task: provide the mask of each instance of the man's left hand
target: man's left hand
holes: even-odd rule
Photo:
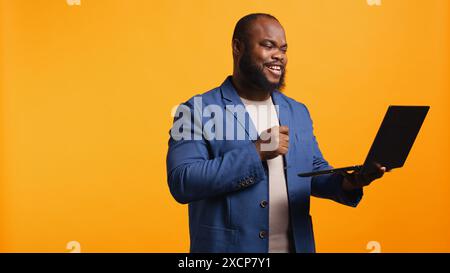
[[[343,172],[344,178],[342,184],[343,189],[347,191],[355,190],[356,189],[360,189],[368,185],[373,181],[382,177],[386,171],[386,167],[384,167],[377,165],[377,167],[376,171],[370,174],[366,174],[355,171],[351,173]]]

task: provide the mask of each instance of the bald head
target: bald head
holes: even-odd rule
[[[250,31],[249,31],[251,26],[257,19],[262,17],[265,18],[274,20],[278,22],[278,19],[273,16],[269,14],[263,13],[252,13],[254,14],[249,14],[243,17],[237,22],[235,27],[234,30],[232,40],[237,39],[242,42],[246,43]]]

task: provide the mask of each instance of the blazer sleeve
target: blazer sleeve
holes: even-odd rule
[[[326,175],[313,176],[311,182],[311,194],[316,197],[329,199],[348,206],[356,207],[359,203],[363,195],[363,189],[358,189],[351,191],[346,191],[342,188],[343,176],[340,174],[328,174]],[[319,171],[333,168],[324,158],[320,149],[314,133],[312,133],[312,142],[313,164],[313,171]],[[305,106],[311,125],[313,129],[312,121],[309,112]]]
[[[208,150],[210,143],[204,137],[202,133],[202,120],[196,118],[197,115],[193,114],[196,109],[189,101],[179,106],[174,121],[174,125],[181,122],[183,123],[184,138],[179,135],[179,132],[172,127],[168,144],[169,146],[166,161],[168,183],[170,191],[174,198],[180,203],[184,204],[225,194],[243,189],[261,181],[266,177],[265,170],[254,145],[250,140],[247,145],[243,145],[236,148],[225,153],[219,157],[211,158]],[[184,120],[180,120],[181,116],[179,112],[183,112]]]

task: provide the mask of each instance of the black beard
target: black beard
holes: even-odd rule
[[[259,67],[252,62],[250,55],[247,50],[245,50],[240,60],[239,65],[240,70],[248,81],[253,85],[262,90],[267,92],[271,92],[276,89],[281,91],[285,86],[285,69],[283,69],[280,79],[278,83],[271,83],[266,77],[263,72],[263,68]]]

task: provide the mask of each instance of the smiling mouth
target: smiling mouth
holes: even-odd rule
[[[283,69],[283,67],[279,65],[272,65],[268,64],[270,65],[265,65],[266,68],[273,74],[277,76],[281,76]]]

